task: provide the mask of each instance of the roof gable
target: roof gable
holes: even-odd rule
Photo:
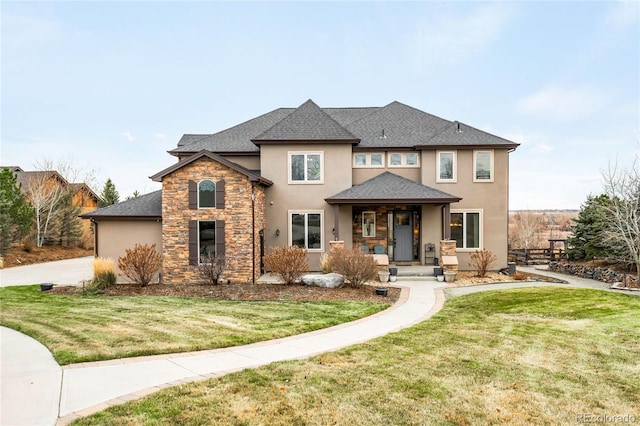
[[[250,140],[258,145],[262,143],[272,142],[295,141],[320,141],[324,142],[331,141],[355,143],[359,142],[359,138],[355,136],[346,129],[311,100],[308,100],[303,104],[273,126]]]
[[[256,173],[241,166],[236,163],[230,161],[219,155],[205,150],[203,150],[165,169],[150,177],[154,181],[161,182],[164,177],[185,166],[205,157],[224,165],[246,176],[250,181],[259,183],[265,186],[271,186],[273,183],[269,180],[260,176]]]
[[[390,172],[385,172],[364,182],[325,199],[327,203],[334,204],[383,203],[419,203],[426,204],[459,202],[461,198],[427,186],[418,183]]]

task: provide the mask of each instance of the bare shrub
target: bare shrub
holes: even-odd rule
[[[483,248],[482,250],[476,250],[475,253],[471,254],[471,259],[470,261],[471,267],[475,269],[479,277],[484,277],[487,273],[490,268],[494,267],[497,263],[497,256],[492,252]]]
[[[227,267],[227,259],[223,256],[216,256],[212,253],[207,253],[201,256],[199,265],[198,266],[198,272],[201,278],[202,278],[209,284],[214,285],[218,284],[219,277],[220,277]]]
[[[302,276],[309,269],[306,250],[296,246],[284,246],[272,248],[269,254],[265,255],[264,260],[271,271],[280,275],[286,284],[292,284]]]
[[[328,264],[332,270],[344,276],[352,288],[359,288],[367,282],[373,280],[377,276],[378,268],[376,263],[372,256],[368,255],[357,249],[345,249],[341,248],[332,250],[329,256]]]
[[[126,249],[126,256],[118,258],[118,267],[124,275],[139,285],[144,286],[148,285],[162,266],[162,258],[156,249],[156,244],[151,245],[143,244],[136,244],[133,249]]]

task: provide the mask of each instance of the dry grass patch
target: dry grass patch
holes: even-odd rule
[[[78,421],[80,425],[143,424],[187,425],[210,424],[328,425],[389,425],[574,424],[580,413],[640,415],[640,378],[637,374],[640,349],[640,298],[593,290],[546,288],[525,288],[505,291],[477,293],[448,300],[444,309],[431,319],[411,328],[369,342],[301,361],[280,362],[206,381],[167,389],[137,401],[114,407]]]

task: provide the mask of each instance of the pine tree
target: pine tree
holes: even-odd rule
[[[608,219],[607,208],[611,203],[611,199],[605,194],[594,197],[589,196],[583,205],[577,219],[574,219],[575,225],[572,234],[567,240],[569,248],[568,255],[570,259],[586,259],[590,260],[597,257],[605,257],[608,253],[608,246],[604,240],[604,232],[608,227]]]
[[[105,182],[100,198],[99,207],[104,207],[115,204],[119,202],[119,194],[110,178]]]
[[[0,173],[0,254],[4,253],[14,243],[19,240],[27,234],[33,225],[34,210],[23,195],[17,180],[17,176],[6,167]]]

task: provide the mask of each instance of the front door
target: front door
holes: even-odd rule
[[[393,232],[394,240],[394,261],[413,261],[413,222],[413,211],[394,211],[394,228]]]

